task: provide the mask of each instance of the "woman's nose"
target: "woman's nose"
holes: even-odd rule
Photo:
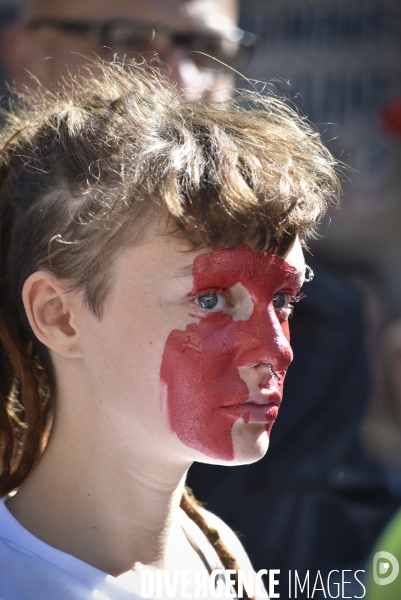
[[[263,372],[264,376],[272,375],[271,368],[276,374],[285,373],[292,360],[293,355],[289,340],[289,336],[288,321],[280,322],[272,304],[255,307],[253,314],[247,321],[237,321],[237,346],[238,350],[237,359],[237,367],[254,367],[260,365],[264,365]]]
[[[238,373],[240,377],[245,383],[250,394],[260,394],[263,389],[270,388],[272,380],[276,387],[282,385],[286,371],[275,371],[271,363],[261,363],[253,366],[238,366]]]

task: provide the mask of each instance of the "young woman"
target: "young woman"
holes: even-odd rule
[[[140,597],[144,574],[162,572],[170,597],[215,597],[213,586],[199,592],[200,576],[217,568],[248,571],[250,564],[237,538],[220,520],[199,507],[184,486],[186,471],[194,460],[233,465],[254,462],[266,453],[270,430],[278,413],[286,371],[291,361],[288,322],[306,272],[301,245],[314,228],[327,203],[339,193],[332,159],[313,130],[280,100],[250,94],[224,103],[185,102],[159,74],[139,65],[97,64],[93,73],[66,82],[54,92],[27,93],[7,116],[0,147],[0,362],[0,492],[0,597],[6,600],[131,598]],[[188,581],[174,575],[187,569]]]

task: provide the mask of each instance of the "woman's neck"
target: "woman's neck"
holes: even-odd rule
[[[75,422],[73,430],[56,423],[45,452],[36,469],[16,495],[7,502],[7,507],[19,522],[34,535],[50,545],[70,554],[103,571],[116,576],[134,567],[137,562],[159,568],[169,568],[172,555],[178,556],[180,547],[185,552],[190,549],[179,524],[179,506],[188,464],[168,462],[154,452],[153,456],[144,455],[140,441],[121,438],[116,442],[115,432],[98,422],[95,427],[85,430]]]

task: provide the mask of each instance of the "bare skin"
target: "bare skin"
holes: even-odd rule
[[[96,39],[49,27],[30,30],[23,25],[33,19],[48,18],[75,21],[104,21],[117,18],[137,20],[143,22],[152,21],[171,26],[177,31],[188,32],[195,30],[210,31],[218,31],[237,26],[237,7],[236,0],[112,0],[72,0],[65,2],[58,0],[31,0],[27,5],[23,22],[9,29],[5,34],[3,41],[3,53],[5,62],[17,87],[21,88],[25,85],[32,87],[34,83],[34,78],[38,78],[44,86],[49,86],[67,67],[74,71],[85,62],[80,55],[92,57],[96,54],[108,59],[112,57],[112,52],[101,47]],[[199,70],[192,58],[180,48],[176,48],[173,52],[161,57],[167,68],[167,72],[189,98],[199,93],[208,94],[211,88],[217,93],[226,94],[232,84],[231,76],[224,72],[220,72],[217,78],[212,79]]]
[[[82,305],[82,293],[67,293],[56,279],[47,272],[34,273],[25,283],[23,297],[28,317],[35,334],[50,350],[56,373],[58,394],[55,422],[48,446],[38,466],[16,495],[7,502],[7,506],[20,523],[36,536],[51,545],[73,555],[107,573],[117,576],[140,564],[167,569],[181,568],[201,569],[204,564],[179,527],[179,504],[186,472],[193,460],[209,460],[198,451],[185,445],[170,428],[168,418],[160,398],[160,368],[165,344],[170,332],[193,321],[193,305],[187,295],[193,284],[192,275],[180,275],[202,250],[190,254],[178,250],[177,241],[163,236],[127,252],[117,261],[112,291],[100,321]],[[229,464],[242,464],[260,459],[260,448],[253,442],[256,430],[240,422],[232,434],[237,444],[248,449]],[[298,240],[284,259],[300,273],[304,272],[304,261]]]

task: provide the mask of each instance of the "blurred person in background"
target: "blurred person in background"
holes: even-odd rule
[[[401,502],[401,316],[389,320],[381,330],[378,342],[379,354],[381,358],[378,389],[363,425],[363,435],[371,454],[385,467],[393,495]],[[381,123],[383,130],[390,140],[401,148],[399,143],[401,139],[401,97],[396,99],[384,106],[381,112]],[[398,219],[394,221],[398,224]]]
[[[234,530],[243,533],[243,542],[256,568],[281,569],[279,592],[283,598],[290,597],[288,587],[288,572],[297,570],[303,581],[309,569],[313,581],[318,569],[324,578],[332,570],[340,570],[330,578],[332,582],[341,581],[341,571],[363,569],[376,539],[396,508],[396,501],[392,498],[384,472],[367,457],[360,440],[360,426],[367,409],[370,392],[369,363],[365,346],[365,328],[362,298],[340,278],[309,255],[306,262],[314,269],[315,277],[305,290],[306,296],[299,304],[290,325],[295,357],[286,379],[284,401],[271,435],[270,454],[258,464],[233,470],[194,463],[190,470],[187,483],[201,500],[207,500],[208,509],[222,516]],[[362,592],[359,584],[346,585],[346,594],[359,596]]]
[[[19,22],[8,28],[3,37],[3,56],[11,77],[18,88],[34,85],[33,78],[37,78],[44,84],[50,87],[64,69],[77,70],[85,61],[85,57],[99,56],[106,59],[114,54],[135,56],[140,52],[150,61],[156,54],[165,65],[170,78],[191,98],[199,94],[214,98],[220,94],[227,95],[233,84],[232,74],[222,63],[240,67],[254,40],[254,35],[240,30],[237,26],[237,3],[233,0],[72,0],[67,3],[55,0],[27,0],[21,8]]]
[[[243,543],[257,569],[281,569],[280,594],[286,598],[287,569],[324,571],[362,568],[374,541],[394,508],[382,472],[370,464],[361,447],[359,430],[370,392],[362,300],[355,290],[314,259],[308,259],[316,275],[291,324],[291,335],[296,357],[287,377],[284,402],[273,431],[270,454],[257,464],[235,469],[194,463],[189,473],[189,484],[201,501],[243,535]],[[231,92],[234,79],[228,70],[193,50],[212,55],[223,62],[243,70],[240,58],[247,54],[254,39],[252,35],[237,28],[237,4],[232,0],[153,0],[73,0],[68,4],[47,0],[30,0],[22,12],[20,22],[9,28],[4,37],[4,56],[10,74],[19,88],[34,85],[32,75],[50,86],[67,64],[73,70],[83,64],[83,56],[141,53],[150,60],[158,53],[173,80],[182,88],[188,99],[200,94],[207,98],[223,97]]]

